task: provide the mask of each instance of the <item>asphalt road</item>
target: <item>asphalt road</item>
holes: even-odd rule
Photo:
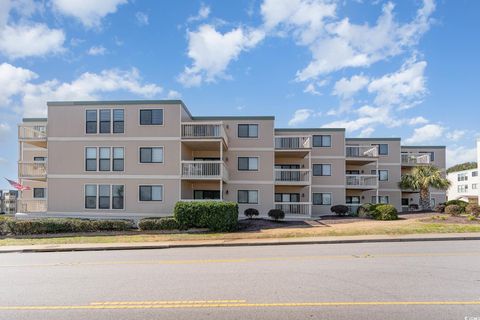
[[[379,243],[244,247],[57,253],[20,253],[0,254],[0,319],[67,319],[71,320],[98,319],[276,319],[462,319],[480,319],[480,241],[454,241],[446,242]]]

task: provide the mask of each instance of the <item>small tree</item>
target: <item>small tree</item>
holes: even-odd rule
[[[244,215],[250,219],[252,219],[254,217],[259,216],[259,211],[257,209],[253,208],[249,208],[244,211]]]
[[[272,209],[268,212],[268,216],[276,221],[283,219],[284,219],[285,215],[284,211],[280,209]]]
[[[418,166],[413,168],[410,174],[402,175],[399,185],[402,189],[418,190],[420,194],[420,206],[422,210],[431,210],[430,199],[430,188],[434,188],[442,190],[446,190],[450,185],[450,181],[442,176],[441,171],[436,167],[432,165],[426,166]]]

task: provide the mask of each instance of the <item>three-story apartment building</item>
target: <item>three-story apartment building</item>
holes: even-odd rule
[[[280,208],[291,218],[307,218],[330,214],[331,205],[346,204],[354,211],[361,203],[378,201],[393,204],[400,210],[419,199],[414,190],[400,190],[398,184],[401,174],[414,164],[433,163],[445,169],[445,149],[441,147],[401,147],[399,138],[360,139],[346,138],[344,128],[283,129],[274,127],[274,116],[210,117],[192,116],[181,100],[160,100],[156,101],[76,101],[48,103],[48,119],[25,119],[19,126],[19,178],[22,183],[32,187],[32,191],[23,191],[19,201],[19,211],[61,216],[106,217],[170,216],[177,201],[225,200],[238,202],[241,214],[247,208],[257,208],[264,217],[271,208]],[[445,192],[432,192],[432,201],[445,201]]]

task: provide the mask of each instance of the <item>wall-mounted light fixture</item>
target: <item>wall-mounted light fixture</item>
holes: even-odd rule
[[[224,192],[228,195],[229,194],[229,190],[228,189]]]

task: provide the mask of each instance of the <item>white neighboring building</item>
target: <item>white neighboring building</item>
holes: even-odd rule
[[[477,141],[477,167],[478,168],[449,173],[447,176],[448,180],[450,180],[451,184],[450,188],[447,191],[447,200],[454,200],[458,199],[473,203],[480,204],[480,179],[479,175],[480,167],[480,138]]]

